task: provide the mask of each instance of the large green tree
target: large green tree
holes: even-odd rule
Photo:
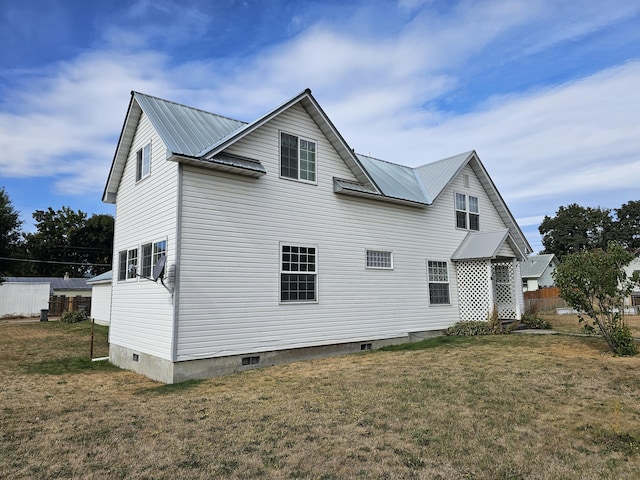
[[[545,253],[553,253],[560,259],[569,254],[596,248],[605,248],[608,242],[614,239],[613,221],[608,209],[584,207],[574,203],[566,207],[561,206],[554,217],[545,216],[539,228]]]
[[[616,239],[626,247],[629,252],[634,252],[640,249],[640,201],[630,201],[624,204],[619,208],[615,210],[617,218],[615,224],[615,233]]]
[[[0,275],[10,275],[19,273],[20,263],[6,259],[15,258],[17,252],[20,246],[22,235],[21,228],[22,222],[19,217],[19,213],[15,210],[7,193],[4,187],[0,190]]]
[[[89,272],[93,275],[97,275],[109,270],[111,265],[113,249],[114,220],[113,216],[106,214],[95,214],[85,221],[84,226],[75,232],[71,239],[71,243],[75,248],[84,253],[84,261],[92,265]]]

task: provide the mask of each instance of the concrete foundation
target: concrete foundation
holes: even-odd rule
[[[377,349],[390,345],[414,342],[442,335],[442,330],[435,331],[414,332],[398,337],[301,348],[248,353],[246,354],[177,362],[173,362],[117,345],[111,344],[109,358],[110,362],[119,367],[139,373],[159,382],[170,384],[189,380],[209,378],[267,366],[271,366],[358,352]]]

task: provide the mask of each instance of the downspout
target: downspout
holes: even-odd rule
[[[180,278],[181,241],[182,237],[183,179],[183,167],[182,163],[178,163],[178,177],[176,211],[176,228],[175,251],[175,261],[173,293],[173,330],[171,344],[171,358],[173,363],[177,363],[178,351],[179,314]]]

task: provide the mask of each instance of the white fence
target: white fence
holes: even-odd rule
[[[19,316],[30,317],[39,316],[42,309],[49,309],[50,283],[5,283],[0,284],[0,317],[6,317]]]

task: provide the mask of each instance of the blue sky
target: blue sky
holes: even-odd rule
[[[560,206],[575,204],[614,209],[631,200],[640,200],[640,3],[627,0],[440,1],[436,0],[361,1],[153,0],[128,1],[0,0],[0,182],[30,229],[34,210],[67,206],[90,213],[114,213],[113,206],[100,201],[132,89],[246,121],[252,121],[308,87],[349,144],[359,152],[413,167],[475,149],[536,252],[542,248],[537,228],[545,215],[553,216]]]

